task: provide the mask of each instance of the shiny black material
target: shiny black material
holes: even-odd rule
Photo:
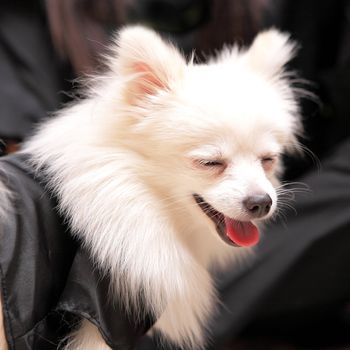
[[[56,203],[51,194],[44,190],[43,183],[33,178],[30,169],[25,164],[25,156],[0,157],[0,176],[14,194],[13,207],[9,212],[5,225],[0,228],[0,264],[1,286],[6,333],[10,349],[23,350],[33,349],[38,350],[57,349],[59,343],[78,323],[83,316],[98,327],[105,340],[112,349],[133,349],[138,339],[147,331],[151,324],[150,319],[136,322],[136,318],[128,317],[123,310],[122,303],[112,303],[108,296],[109,280],[93,264],[88,254],[72,236],[55,209]]]

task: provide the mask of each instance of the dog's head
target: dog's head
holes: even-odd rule
[[[297,146],[296,135],[300,130],[296,98],[284,67],[294,54],[295,45],[289,41],[288,36],[273,29],[259,34],[249,49],[227,48],[208,64],[194,64],[185,60],[178,50],[151,31],[140,27],[133,27],[121,31],[116,48],[117,59],[111,60],[111,67],[120,77],[121,98],[119,102],[124,114],[123,128],[127,129],[127,138],[124,143],[141,155],[149,166],[144,170],[146,179],[168,191],[169,202],[180,203],[184,198],[193,202],[201,219],[208,220],[226,242],[248,247],[256,243],[259,235],[255,222],[273,216],[277,203],[276,187],[281,155]]]

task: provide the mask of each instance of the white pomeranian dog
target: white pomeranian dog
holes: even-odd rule
[[[206,64],[188,63],[177,49],[150,30],[137,26],[121,29],[108,61],[108,72],[92,81],[85,98],[59,112],[56,117],[43,124],[38,132],[24,145],[23,152],[29,155],[34,168],[45,176],[51,189],[58,197],[60,209],[68,220],[72,229],[88,248],[95,262],[110,275],[115,300],[123,300],[126,309],[153,315],[156,320],[153,329],[180,347],[199,348],[205,344],[205,325],[215,306],[216,295],[209,269],[234,265],[235,256],[242,254],[259,241],[259,222],[272,217],[278,204],[277,191],[281,154],[297,149],[296,135],[300,132],[299,112],[296,94],[284,67],[294,54],[295,45],[287,35],[273,29],[260,33],[248,49],[226,48]],[[68,346],[72,349],[108,349],[95,326],[85,320]],[[144,293],[144,305],[139,302],[140,290]]]

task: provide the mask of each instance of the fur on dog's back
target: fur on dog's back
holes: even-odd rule
[[[226,50],[208,66],[188,63],[174,47],[163,41],[154,33],[139,26],[122,31],[113,47],[108,72],[92,82],[85,98],[62,111],[54,118],[41,126],[37,133],[23,148],[23,152],[30,154],[31,165],[46,178],[49,187],[58,198],[60,211],[67,219],[73,231],[90,251],[95,262],[112,278],[111,292],[117,300],[121,300],[126,310],[141,316],[149,312],[156,318],[155,329],[177,344],[191,348],[201,347],[204,342],[203,328],[215,307],[215,291],[208,269],[215,265],[224,265],[243,252],[223,243],[218,237],[213,226],[194,201],[191,194],[213,188],[213,178],[218,174],[194,176],[201,165],[190,159],[199,155],[210,140],[220,143],[223,150],[230,148],[227,152],[243,154],[258,146],[252,146],[260,136],[270,137],[279,154],[294,147],[299,127],[297,102],[283,67],[294,53],[294,46],[285,35],[273,30],[260,35],[249,50]],[[258,184],[272,189],[279,166],[266,175],[260,167]],[[251,177],[251,171],[243,169],[242,178]],[[231,147],[231,139],[245,140],[240,142]],[[249,185],[242,182],[242,188]]]

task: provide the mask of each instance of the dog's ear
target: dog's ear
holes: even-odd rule
[[[162,90],[169,90],[175,82],[180,80],[183,74],[186,63],[185,59],[175,47],[169,43],[165,41],[153,31],[140,26],[127,27],[119,32],[117,39],[116,54],[117,58],[112,61],[112,69],[124,80],[124,95],[128,103],[134,104],[148,96],[153,95]]]
[[[258,34],[249,49],[246,51],[245,56],[251,66],[255,69],[268,76],[274,76],[280,73],[285,65],[293,58],[297,50],[297,46],[296,43],[290,40],[290,36],[286,33],[282,33],[276,29],[269,29]]]

